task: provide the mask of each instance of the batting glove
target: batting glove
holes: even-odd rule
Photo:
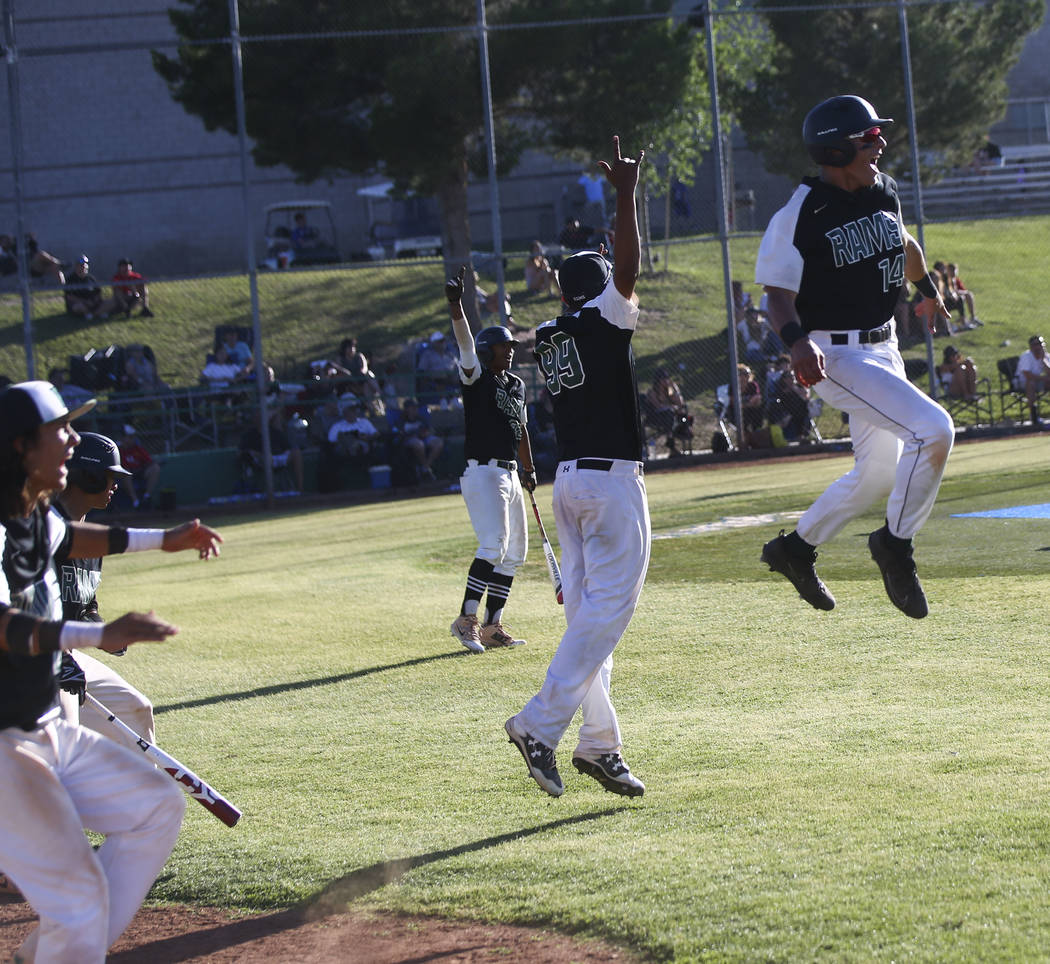
[[[528,492],[533,492],[537,485],[537,477],[535,471],[531,471],[519,470],[519,477],[521,484]]]
[[[445,287],[446,298],[450,304],[458,304],[462,299],[464,292],[464,280],[465,266],[461,266],[457,277],[447,281]]]

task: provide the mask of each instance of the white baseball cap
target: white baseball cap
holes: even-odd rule
[[[71,411],[54,385],[47,381],[35,380],[10,385],[0,392],[0,438],[8,441],[23,436],[39,426],[61,421],[72,421],[96,406],[96,399],[90,399]]]
[[[445,337],[443,333],[439,331],[435,331],[430,337],[430,342],[443,340]]]

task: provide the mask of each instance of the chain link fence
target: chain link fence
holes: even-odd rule
[[[129,425],[164,466],[162,487],[175,488],[179,501],[253,496],[268,489],[328,489],[419,480],[404,468],[405,398],[426,404],[440,448],[425,473],[455,479],[461,467],[462,427],[443,284],[453,265],[439,198],[398,194],[384,176],[352,177],[325,168],[308,184],[271,158],[250,156],[251,143],[234,129],[208,128],[173,101],[155,66],[156,55],[173,59],[180,49],[163,1],[131,0],[86,11],[70,0],[53,16],[4,0],[7,122],[0,126],[0,228],[21,244],[0,271],[0,374],[63,380],[67,394],[94,393],[101,399],[93,426],[120,439]],[[482,36],[472,10],[453,23],[401,30],[363,30],[367,18],[348,8],[330,22],[309,19],[312,8],[287,22],[239,35],[247,118],[293,132],[298,152],[321,152],[329,132],[296,113],[297,99],[331,97],[327,78],[385,45],[405,66],[397,96],[413,97],[420,109],[410,149],[440,165],[429,131],[453,121],[475,132],[465,196],[472,265],[477,272],[474,325],[508,323],[520,343],[516,366],[529,385],[537,460],[552,467],[552,437],[529,348],[532,328],[558,313],[557,284],[525,282],[535,241],[552,267],[575,248],[603,243],[614,250],[613,199],[594,176],[594,156],[554,149],[487,122],[485,89],[504,102],[523,76],[522,50],[564,48],[599,63],[611,90],[579,105],[581,125],[612,134],[652,107],[622,75],[647,68],[617,59],[630,34],[654,23],[704,33],[704,20],[662,15],[540,24],[490,25],[488,77],[466,69]],[[649,456],[797,442],[844,444],[849,432],[840,414],[816,402],[774,406],[779,345],[764,320],[753,272],[760,234],[795,182],[767,171],[728,116],[721,120],[720,169],[710,148],[715,127],[707,90],[692,119],[702,151],[686,161],[656,144],[624,144],[625,153],[649,150],[638,201],[645,248],[640,322],[634,345],[641,393],[668,378],[683,395],[680,413],[643,398]],[[959,170],[926,188],[926,243],[931,259],[955,260],[978,297],[978,314],[1003,326],[993,339],[1004,355],[1025,325],[1024,285],[1000,284],[1003,273],[1032,279],[1032,238],[1045,237],[1050,199],[1050,164],[1042,158],[1036,109],[1026,109],[1025,137],[1036,147],[983,170]],[[911,375],[933,393],[941,389],[930,376],[942,346],[923,337],[902,305],[901,326]],[[738,364],[750,367],[764,401],[757,423],[740,427],[730,394]],[[1002,422],[995,357],[980,358],[988,403],[956,412],[959,425]],[[214,97],[236,96],[227,18],[224,27],[192,49],[220,52]],[[290,446],[303,452],[302,466],[253,462],[239,451],[262,418],[280,429],[261,438],[264,457]],[[722,39],[762,37],[753,10],[715,6],[714,29]],[[362,449],[330,431],[351,414],[351,394],[380,434]],[[779,17],[840,17],[864,3],[790,7]],[[251,347],[253,362],[237,371],[222,348],[226,330]],[[906,217],[914,224],[918,214],[915,186],[901,176]],[[436,59],[449,81],[441,90],[421,91]],[[991,347],[988,329],[960,330],[955,340]],[[792,144],[807,104],[794,104],[784,122]],[[72,313],[70,297],[98,287],[93,307]],[[113,281],[122,257],[144,278]],[[574,92],[557,89],[553,72],[547,110]],[[491,159],[518,163],[490,178],[485,169]],[[354,337],[367,366],[339,349]],[[908,175],[906,134],[898,145],[900,168]],[[899,3],[887,2],[887,25],[896,25]],[[82,281],[77,264],[83,254],[92,280]],[[304,53],[318,74],[302,72]]]

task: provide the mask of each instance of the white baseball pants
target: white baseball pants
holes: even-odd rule
[[[98,734],[58,719],[30,733],[13,727],[0,731],[0,867],[12,880],[41,919],[19,950],[20,959],[49,964],[103,964],[107,951],[131,921],[175,845],[185,807],[184,795],[172,779],[141,756]],[[107,835],[97,853],[84,832],[85,828]]]
[[[796,528],[801,538],[813,546],[830,541],[848,522],[888,495],[886,514],[891,535],[910,539],[922,526],[932,510],[954,439],[954,424],[948,412],[908,381],[895,338],[873,345],[859,344],[853,331],[848,345],[832,345],[829,332],[815,331],[809,336],[825,354],[827,377],[815,386],[816,392],[829,404],[848,413],[855,460],[853,469],[830,485],[803,515]]]
[[[78,651],[75,657],[85,674],[87,692],[95,698],[139,735],[151,743],[155,742],[153,706],[148,698],[129,683],[111,667],[85,652]],[[133,748],[137,744],[112,724],[91,702],[87,702],[78,709],[81,724],[101,734]]]
[[[627,628],[640,596],[650,558],[651,530],[646,491],[640,463],[614,459],[611,470],[578,469],[575,461],[559,463],[553,490],[553,505],[562,556],[561,565],[565,614],[568,625],[547,672],[542,688],[516,716],[523,730],[552,748],[558,745],[578,708],[582,708],[583,719],[576,750],[592,755],[620,751],[622,740],[617,718],[610,696],[612,652]]]
[[[468,465],[460,480],[461,491],[479,544],[475,557],[492,563],[495,573],[513,577],[525,560],[527,552],[527,531],[525,503],[519,479],[515,471],[469,459]]]

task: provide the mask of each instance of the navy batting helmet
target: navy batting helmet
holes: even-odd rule
[[[578,310],[587,302],[598,296],[605,288],[611,279],[613,272],[612,264],[600,253],[593,251],[580,251],[565,259],[558,273],[563,300],[572,311]]]
[[[510,342],[514,340],[509,330],[505,327],[499,325],[486,328],[479,332],[475,340],[476,354],[483,365],[488,366],[492,360],[493,356],[491,349],[493,345]]]
[[[118,447],[110,438],[96,433],[84,432],[68,463],[68,483],[74,485],[88,493],[98,493],[106,489],[108,472],[128,476],[132,474],[122,467]]]
[[[856,135],[869,129],[891,123],[892,119],[879,117],[874,107],[867,100],[855,95],[841,95],[827,99],[810,110],[803,123],[803,140],[811,156],[817,164],[836,167],[846,167],[857,154]]]

